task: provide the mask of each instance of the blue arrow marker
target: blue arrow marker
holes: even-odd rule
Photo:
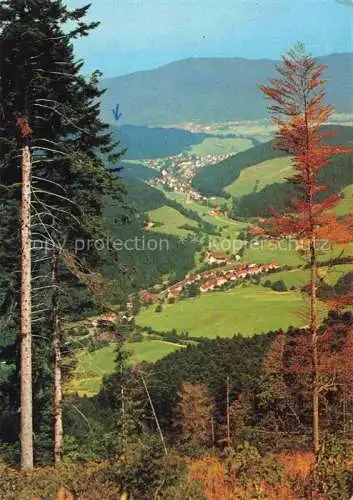
[[[115,109],[112,110],[113,114],[115,120],[117,121],[121,118],[122,114],[122,113],[119,112],[119,106],[120,108],[119,104],[117,104]]]

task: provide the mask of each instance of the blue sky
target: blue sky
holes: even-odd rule
[[[324,55],[335,52],[344,52],[353,51],[353,0],[91,0],[93,4],[86,19],[102,21],[100,27],[87,38],[77,41],[76,46],[77,55],[86,59],[85,71],[90,72],[96,69],[101,69],[106,77],[111,77],[156,67],[177,60],[190,57],[223,57],[278,58],[298,41],[304,42],[307,49],[315,55]],[[80,7],[90,0],[63,0],[70,7]]]

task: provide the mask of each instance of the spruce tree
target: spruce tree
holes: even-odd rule
[[[51,333],[51,328],[43,329],[51,312],[39,305],[50,287],[47,277],[50,273],[50,254],[64,243],[69,251],[74,249],[75,239],[91,238],[103,231],[102,217],[104,196],[119,196],[120,188],[104,165],[105,160],[114,165],[119,156],[107,128],[99,116],[99,99],[102,93],[98,88],[99,72],[94,73],[88,81],[81,75],[82,63],[74,61],[73,40],[85,36],[99,23],[85,23],[84,18],[89,6],[71,11],[59,0],[4,0],[0,6],[0,104],[1,115],[0,158],[0,194],[2,211],[0,253],[0,307],[4,315],[14,326],[10,329],[0,326],[0,356],[5,355],[4,373],[10,373],[15,359],[15,349],[9,358],[10,347],[15,338],[13,333],[18,325],[19,283],[19,212],[21,179],[20,156],[21,140],[17,125],[18,120],[26,120],[33,131],[29,144],[33,168],[32,183],[33,202],[32,207],[33,238],[41,243],[40,252],[34,249],[33,274],[35,279],[34,296],[39,301],[33,323],[35,337],[42,338]],[[95,252],[86,252],[82,254],[86,264],[97,264],[100,256]],[[50,381],[44,379],[40,385],[47,387],[45,394],[49,394]],[[44,346],[40,339],[33,347],[35,353]],[[36,418],[35,423],[41,424],[41,419]],[[34,379],[38,381],[38,375],[34,374]]]

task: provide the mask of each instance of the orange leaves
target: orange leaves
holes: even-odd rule
[[[328,196],[324,194],[328,187],[319,182],[319,172],[328,165],[334,156],[351,153],[351,149],[345,146],[328,144],[328,140],[337,135],[335,131],[321,131],[322,127],[334,111],[333,107],[325,104],[326,91],[324,87],[326,82],[322,77],[325,67],[317,63],[314,58],[306,54],[302,48],[290,52],[283,60],[283,64],[276,69],[282,78],[272,78],[269,85],[259,85],[260,89],[272,103],[269,109],[278,128],[275,147],[291,155],[295,174],[288,180],[296,186],[297,195],[293,196],[285,214],[274,213],[272,218],[261,224],[262,233],[277,237],[289,235],[304,238],[325,238],[326,240],[342,244],[353,240],[353,235],[349,235],[352,225],[347,221],[337,220],[334,214],[328,212],[336,206],[340,199],[337,194]]]
[[[273,342],[270,350],[267,354],[264,360],[263,365],[264,371],[267,373],[275,373],[280,371],[283,365],[283,360],[286,337],[284,333],[279,333],[276,337]]]
[[[188,480],[190,486],[196,483],[200,486],[205,499],[210,500],[218,499],[221,500],[231,500],[234,496],[235,490],[229,482],[227,476],[227,471],[225,465],[221,463],[217,457],[206,457],[196,461],[191,465]]]
[[[317,371],[320,378],[321,390],[337,385],[348,384],[352,384],[353,380],[352,360],[353,358],[353,328],[341,321],[331,324],[327,324],[319,330],[316,340],[316,344],[318,356],[318,362]],[[277,335],[264,361],[264,370],[270,375],[298,374],[299,377],[305,374],[310,375],[314,373],[314,368],[311,355],[313,338],[311,338],[310,331],[302,329],[283,334]]]
[[[27,137],[33,133],[33,132],[29,125],[27,120],[24,118],[20,117],[16,119],[16,124],[19,128],[20,129],[21,137],[23,138]]]
[[[279,463],[285,467],[285,472],[288,477],[294,480],[298,478],[305,479],[310,475],[313,469],[315,461],[315,457],[313,453],[309,452],[294,452],[290,453],[282,453],[276,456]]]
[[[339,245],[345,245],[351,242],[353,238],[352,228],[353,222],[348,218],[337,219],[336,215],[330,214],[324,214],[321,219],[319,227],[317,231],[317,235],[319,238],[326,239]]]
[[[57,495],[56,500],[74,500],[74,499],[73,495],[69,492],[63,487],[61,487]]]
[[[180,430],[181,438],[184,442],[191,441],[196,442],[200,444],[204,444],[212,442],[212,419],[214,407],[212,400],[210,398],[204,385],[200,384],[192,384],[185,381],[182,386],[179,396],[179,400],[176,417],[174,423]]]

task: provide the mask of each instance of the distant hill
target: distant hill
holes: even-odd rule
[[[121,164],[122,169],[119,173],[119,177],[123,179],[134,179],[142,181],[147,181],[151,179],[159,176],[159,172],[156,170],[143,165],[142,164],[123,161]]]
[[[246,168],[273,158],[284,156],[284,153],[274,150],[272,146],[273,142],[271,141],[266,143],[258,145],[250,149],[229,158],[219,163],[203,167],[204,168],[198,170],[193,180],[193,186],[204,195],[211,196],[227,196],[223,189],[235,181],[239,176],[241,171]]]
[[[118,102],[122,113],[121,124],[158,126],[178,124],[189,122],[209,123],[242,120],[252,120],[267,117],[266,102],[257,87],[258,83],[266,82],[274,73],[274,67],[278,62],[270,60],[250,60],[242,58],[191,58],[176,62],[148,71],[139,72],[115,78],[102,80],[101,86],[108,90],[102,97],[102,111],[104,119],[113,122],[112,110]],[[346,54],[335,54],[319,58],[319,62],[328,66],[326,74],[328,80],[328,101],[333,104],[338,112],[353,112],[353,53]]]
[[[269,141],[237,154],[219,163],[203,167],[204,168],[198,170],[196,175],[193,180],[193,186],[203,194],[210,196],[221,196],[230,197],[229,193],[225,192],[225,188],[239,178],[241,171],[249,167],[260,164],[272,159],[286,156],[282,152],[273,149],[273,141]],[[343,187],[352,183],[347,181],[350,173],[351,156],[343,156],[335,159],[333,164],[327,168],[325,176],[329,178],[329,185]],[[352,146],[353,140],[353,127],[343,126],[327,126],[325,130],[336,130],[337,136],[333,137],[329,142],[346,144]],[[262,191],[248,195],[255,199]],[[278,187],[279,190],[284,189],[284,185]],[[271,186],[264,188],[269,190]],[[232,195],[237,196],[236,191]]]
[[[126,178],[122,180],[127,192],[126,202],[140,213],[156,209],[168,204],[168,200],[165,196],[163,192],[135,178]]]
[[[248,217],[267,216],[271,214],[273,208],[280,209],[290,206],[290,201],[293,191],[293,185],[287,181],[282,183],[275,182],[266,186],[261,190],[247,194],[245,196],[234,198],[233,216],[238,217]],[[333,158],[330,164],[319,173],[319,181],[324,185],[328,186],[326,194],[338,193],[343,191],[346,187],[353,184],[353,155],[340,155]],[[339,132],[337,138],[332,139],[332,142],[346,144],[352,147],[353,141],[353,127],[332,127]]]
[[[208,135],[201,133],[193,133],[185,130],[174,128],[152,128],[145,126],[124,125],[120,126],[112,126],[113,135],[115,139],[120,141],[121,148],[127,148],[127,152],[124,159],[151,159],[177,155],[194,145],[202,143]]]

